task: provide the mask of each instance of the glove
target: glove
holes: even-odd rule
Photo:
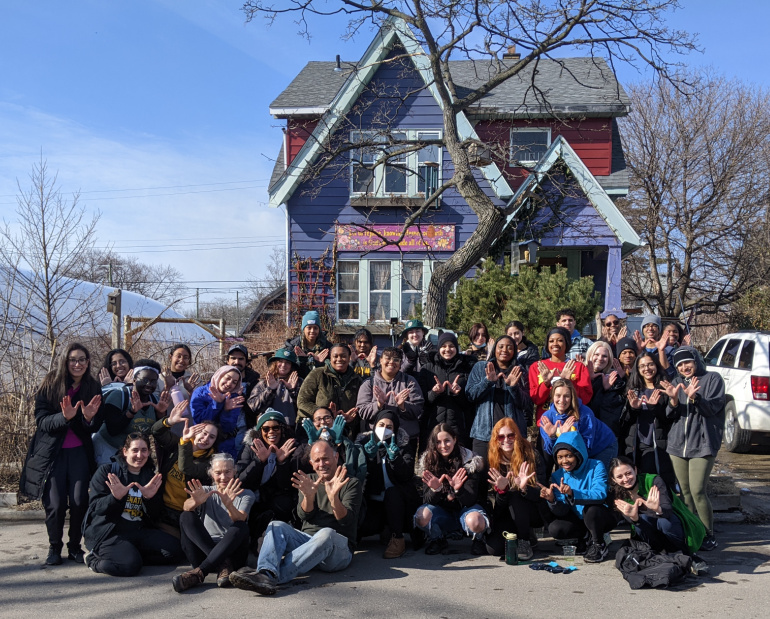
[[[398,455],[400,450],[398,445],[397,445],[395,432],[394,433],[389,444],[387,444],[386,449],[387,456],[390,461],[395,460]]]
[[[305,418],[302,425],[308,437],[308,445],[311,445],[318,440],[319,434],[312,422],[309,418]]]
[[[378,451],[379,444],[376,436],[373,431],[368,442],[364,444],[363,448],[368,457],[371,458],[375,458]]]
[[[331,431],[333,435],[334,440],[337,445],[341,444],[344,434],[344,430],[346,422],[342,415],[337,415],[332,426]]]

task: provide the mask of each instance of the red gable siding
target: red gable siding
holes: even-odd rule
[[[291,163],[298,154],[312,133],[318,123],[317,119],[310,120],[294,119],[289,118],[287,122],[286,147],[287,159],[287,165]]]

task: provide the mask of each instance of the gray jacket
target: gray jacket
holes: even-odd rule
[[[393,397],[405,388],[410,387],[411,391],[405,403],[405,410],[401,411],[395,404],[386,404],[383,409],[391,410],[398,415],[401,427],[409,434],[410,439],[419,436],[419,420],[423,412],[424,400],[422,391],[417,381],[411,376],[399,371],[391,382],[386,382],[378,369],[369,379],[364,381],[359,390],[357,400],[358,415],[365,421],[367,427],[361,430],[372,429],[376,416],[381,410],[373,394],[373,389],[376,384],[387,396],[392,392]],[[392,402],[392,398],[388,397],[388,402]]]
[[[705,365],[699,353],[692,347],[683,347],[679,350],[693,350],[696,361],[695,376],[699,379],[700,388],[691,402],[683,391],[678,392],[678,404],[672,407],[670,401],[667,410],[667,416],[672,422],[668,437],[667,451],[670,455],[682,458],[702,458],[716,455],[722,442],[725,418],[725,390],[723,378],[720,374],[706,371]],[[691,382],[678,374],[672,381],[673,385],[682,384],[686,387]]]

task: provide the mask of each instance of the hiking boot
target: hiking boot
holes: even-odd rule
[[[387,547],[383,554],[383,558],[390,559],[398,558],[404,554],[406,549],[404,537],[397,538],[394,533],[391,537]]]
[[[532,559],[534,555],[531,545],[530,541],[522,539],[519,539],[517,543],[517,549],[518,557],[519,561],[528,561]]]
[[[480,556],[487,555],[487,548],[485,542],[480,538],[474,538],[472,542],[471,553],[476,556]]]
[[[68,560],[83,564],[85,563],[85,552],[80,548],[76,548],[78,549],[68,551],[68,557],[67,555]]]
[[[250,568],[237,571],[231,573],[229,578],[232,585],[237,588],[255,592],[261,595],[274,595],[277,591],[277,586],[276,579],[266,572],[255,572]]]
[[[196,568],[178,575],[177,575],[172,578],[172,586],[177,593],[181,593],[186,590],[199,586],[204,582],[205,576],[200,568]]]
[[[608,555],[609,549],[605,543],[592,543],[588,549],[584,557],[584,561],[587,563],[598,563],[604,561]]]
[[[711,551],[717,549],[718,543],[713,534],[714,533],[708,533],[701,544],[700,551]]]
[[[229,578],[231,573],[234,571],[231,561],[229,559],[224,562],[220,568],[217,578],[217,586],[220,588],[228,588],[232,586]]]
[[[49,547],[49,551],[47,557],[45,561],[45,565],[53,566],[62,564],[61,548],[51,545]]]
[[[425,551],[425,555],[437,555],[443,553],[447,549],[449,544],[445,538],[437,538],[432,540],[428,541]]]

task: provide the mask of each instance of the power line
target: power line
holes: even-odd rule
[[[148,191],[183,188],[196,187],[205,187],[229,184],[257,183],[269,181],[269,179],[250,179],[252,180],[216,182],[218,183],[194,184],[170,186],[144,187],[140,188],[109,189],[101,190],[96,190],[78,191],[80,195],[86,194],[99,193],[121,192],[128,191]],[[16,197],[17,194],[0,194],[0,198],[11,197]]]
[[[117,251],[117,253],[140,253],[144,254],[149,253],[163,253],[186,252],[192,251],[188,246],[187,248],[173,249],[142,249],[133,251],[131,250],[125,250]],[[246,245],[238,246],[238,249],[258,248],[279,247],[283,244],[278,243],[276,244],[264,244]],[[203,247],[194,250],[196,251],[222,251],[231,249],[231,247],[226,246],[224,247]]]

